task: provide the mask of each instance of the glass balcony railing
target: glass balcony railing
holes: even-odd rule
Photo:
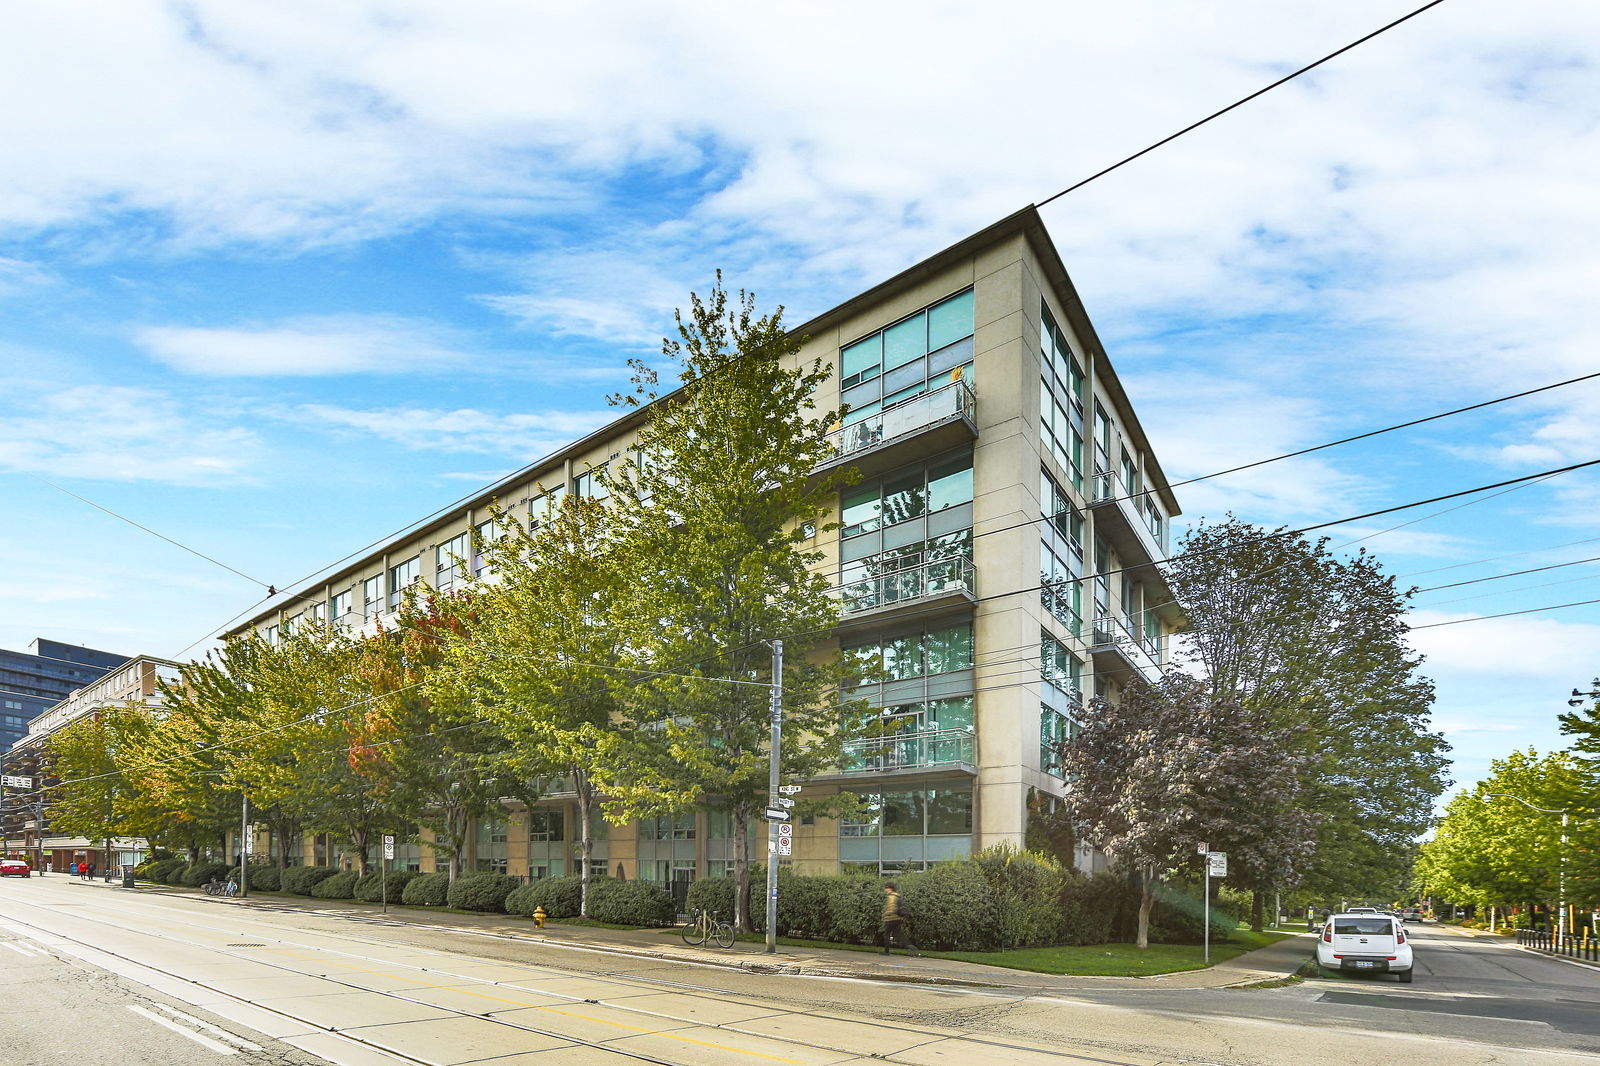
[[[842,613],[846,616],[901,603],[927,599],[953,592],[963,591],[975,597],[975,569],[971,560],[960,556],[923,562],[921,554],[907,557],[907,565],[889,572],[855,581],[841,587]]]
[[[868,773],[967,764],[974,765],[975,738],[972,729],[941,729],[911,733],[896,733],[849,743],[846,747],[840,769],[842,773]]]
[[[836,459],[867,451],[881,443],[947,420],[952,416],[962,416],[970,425],[976,426],[976,407],[975,394],[970,384],[963,380],[915,397],[851,423],[831,434],[832,458]]]

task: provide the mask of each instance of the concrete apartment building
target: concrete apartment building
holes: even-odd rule
[[[70,724],[109,708],[138,703],[153,707],[160,704],[159,681],[176,682],[179,676],[179,664],[149,655],[123,659],[102,677],[74,690],[27,723],[27,732],[0,755],[0,766],[6,775],[30,778],[36,783],[33,791],[7,788],[0,809],[0,835],[6,855],[29,859],[35,869],[63,871],[69,862],[91,862],[103,870],[108,860],[106,840],[66,835],[51,829],[48,803],[39,804],[36,791],[56,783],[45,748],[50,737]],[[112,865],[142,861],[148,845],[141,839],[111,838],[109,860]]]
[[[1158,569],[1177,504],[1040,217],[1029,207],[795,328],[807,341],[799,358],[819,357],[836,367],[819,405],[851,405],[829,465],[852,464],[863,478],[839,494],[837,530],[818,542],[843,601],[838,643],[880,658],[887,679],[862,691],[898,729],[856,746],[833,773],[802,783],[807,797],[845,790],[870,797],[872,813],[852,820],[804,819],[795,828],[793,864],[801,872],[910,870],[1003,842],[1022,844],[1031,806],[1046,806],[1066,788],[1047,757],[1050,741],[1069,734],[1087,696],[1116,693],[1132,676],[1157,676],[1182,617]],[[491,504],[537,520],[564,493],[604,495],[599,473],[626,453],[649,411],[630,413],[304,588],[245,624],[270,636],[306,616],[366,629],[398,607],[406,587],[419,581],[441,590],[459,589],[482,564],[471,553],[472,530],[493,537]],[[722,873],[731,866],[731,827],[715,813],[690,812],[598,830],[595,869],[669,884]],[[537,877],[572,873],[575,803],[553,794],[529,811],[508,802],[505,817],[478,826],[469,866]],[[432,869],[426,847],[412,848],[399,865]]]

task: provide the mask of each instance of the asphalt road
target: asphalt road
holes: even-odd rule
[[[1339,1063],[1420,1066],[1496,1063],[1600,1066],[1600,974],[1451,930],[1416,926],[1417,983],[1333,977],[1259,989],[1169,988],[1129,979],[1079,979],[1051,988],[959,988],[761,973],[378,921],[362,916],[154,893],[130,893],[50,879],[0,883],[0,955],[6,962],[0,1062],[22,1066],[91,1061],[187,1064],[231,1056],[244,1063],[334,1062],[359,1066],[401,1062],[430,1064],[736,1066],[889,1062],[920,1066],[1210,1063],[1245,1066]],[[130,1009],[131,1005],[225,1046],[218,1051]],[[150,1047],[146,1058],[83,1053],[86,1047]]]

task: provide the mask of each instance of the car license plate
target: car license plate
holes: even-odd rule
[[[1350,965],[1356,969],[1374,969],[1378,966],[1377,962],[1369,960],[1353,960]]]

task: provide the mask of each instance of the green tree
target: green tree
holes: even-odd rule
[[[109,863],[111,837],[125,835],[145,836],[150,826],[140,795],[123,770],[153,726],[143,706],[116,706],[103,708],[78,719],[52,735],[46,743],[46,759],[59,783],[50,796],[50,823],[56,831],[103,842]]]
[[[822,555],[807,548],[807,525],[825,521],[844,476],[813,473],[833,453],[827,434],[841,412],[816,410],[813,397],[831,370],[822,362],[798,363],[799,342],[782,330],[782,309],[757,317],[754,297],[742,291],[731,300],[719,276],[713,291],[676,316],[679,339],[665,341],[662,352],[682,387],[657,399],[655,373],[635,360],[635,394],[615,399],[624,404],[655,400],[635,453],[608,476],[623,539],[617,556],[635,596],[625,640],[641,667],[658,673],[634,686],[624,703],[610,767],[598,773],[611,817],[640,817],[699,804],[728,812],[733,825],[737,927],[749,930],[750,822],[767,796],[772,639],[785,640],[783,772],[803,779],[838,761],[844,743],[860,729],[860,713],[841,709],[836,693],[844,675],[837,655],[824,650],[840,611],[817,564]]]
[[[488,580],[473,589],[473,608],[458,639],[449,644],[449,659],[476,711],[496,725],[523,780],[558,776],[570,784],[578,806],[577,864],[580,877],[580,915],[587,917],[593,851],[592,824],[599,811],[594,775],[615,762],[613,725],[632,674],[626,669],[629,654],[618,612],[631,605],[629,571],[619,560],[618,528],[605,504],[594,498],[568,496],[544,525],[532,531],[509,514],[496,516],[505,536],[488,550]]]
[[[1558,899],[1565,859],[1569,902],[1592,902],[1579,849],[1592,838],[1579,822],[1568,825],[1569,840],[1563,848],[1561,816],[1534,810],[1505,796],[1513,796],[1546,810],[1570,810],[1585,788],[1582,768],[1569,752],[1540,756],[1531,748],[1495,761],[1487,778],[1452,799],[1433,839],[1422,846],[1418,862],[1418,885],[1455,902],[1484,907],[1539,901],[1553,903]]]
[[[434,833],[428,845],[445,858],[452,883],[463,871],[468,835],[475,820],[503,814],[502,796],[534,802],[538,784],[519,771],[518,760],[492,722],[481,717],[467,680],[447,664],[448,646],[462,635],[475,606],[469,597],[428,595],[407,598],[397,618],[397,628],[366,640],[357,669],[371,701],[358,741],[352,746],[352,765],[401,810],[411,812],[412,819]]]
[[[1393,897],[1403,890],[1410,872],[1411,842],[1431,824],[1433,800],[1445,789],[1448,744],[1427,726],[1434,688],[1418,671],[1422,659],[1406,646],[1406,593],[1369,553],[1335,557],[1324,538],[1313,542],[1282,529],[1268,530],[1230,518],[1224,523],[1200,526],[1185,537],[1167,578],[1192,623],[1180,654],[1206,678],[1217,698],[1235,699],[1294,738],[1300,751],[1311,756],[1299,784],[1271,807],[1275,814],[1306,808],[1321,816],[1315,853],[1298,874],[1300,884],[1328,895]],[[1257,919],[1265,891],[1282,884],[1283,871],[1265,867],[1245,871],[1244,887],[1254,888]]]
[[[1142,885],[1136,945],[1147,948],[1150,910],[1161,880],[1198,866],[1197,843],[1206,842],[1212,850],[1224,851],[1244,862],[1289,872],[1308,847],[1291,842],[1279,847],[1259,813],[1282,790],[1294,791],[1300,760],[1284,737],[1260,722],[1237,701],[1214,698],[1199,681],[1174,674],[1153,685],[1134,680],[1115,702],[1099,697],[1090,703],[1082,730],[1059,747],[1060,766],[1072,786],[1061,803],[1077,835],[1101,848],[1116,867],[1139,875]]]

